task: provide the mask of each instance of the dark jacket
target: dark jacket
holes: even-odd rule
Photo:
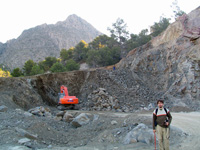
[[[165,122],[169,122],[169,125],[171,124],[172,118],[172,117],[169,110],[166,108],[167,112],[166,114],[166,112],[163,107],[163,109],[156,108],[158,109],[156,114],[156,109],[154,110],[153,115],[153,127],[154,131],[155,129],[156,124],[160,126],[166,128],[170,126],[167,126],[166,127]]]

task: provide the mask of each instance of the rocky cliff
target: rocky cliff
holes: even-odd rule
[[[26,30],[16,39],[11,40],[4,44],[0,43],[0,64],[3,64],[12,69],[18,67],[22,67],[27,60],[31,59],[36,62],[44,60],[45,57],[51,56],[55,57],[59,57],[60,51],[63,48],[68,49],[73,46],[77,44],[82,40],[87,42],[91,42],[94,38],[101,34],[100,32],[96,30],[93,26],[81,18],[75,15],[70,15],[65,21],[61,21],[55,24],[51,24],[49,25],[45,24]]]
[[[134,76],[138,76],[145,84],[148,87],[156,93],[165,99],[171,104],[175,106],[186,107],[195,109],[199,109],[200,103],[200,7],[199,7],[187,15],[184,15],[178,18],[177,21],[172,24],[160,35],[152,40],[147,44],[141,47],[135,49],[129,53],[127,57],[122,60],[118,65],[118,68],[125,68],[130,69]]]

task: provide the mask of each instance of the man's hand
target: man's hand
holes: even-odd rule
[[[156,131],[157,130],[153,130],[154,134]]]

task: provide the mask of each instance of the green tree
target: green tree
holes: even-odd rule
[[[74,60],[78,62],[82,61],[86,61],[87,57],[87,53],[89,49],[88,46],[88,45],[85,41],[81,40],[75,47],[74,52]]]
[[[182,14],[187,14],[183,11],[182,11],[178,5],[178,0],[174,0],[172,3],[171,7],[173,10],[173,15],[175,16],[171,16],[175,19],[178,18],[178,17],[184,15]]]
[[[24,72],[24,73],[26,76],[31,75],[31,71],[33,66],[37,64],[32,60],[27,60],[29,61],[26,61],[23,68]]]
[[[64,65],[58,62],[55,63],[55,65],[54,63],[50,69],[50,71],[55,72],[64,72],[66,70],[64,66],[62,66]]]
[[[117,42],[114,38],[110,37],[109,37],[106,35],[101,35],[97,37],[93,40],[93,41],[89,43],[89,48],[91,49],[98,50],[105,47],[113,48],[114,47],[119,47],[119,45],[120,47],[119,42]]]
[[[16,68],[12,71],[11,75],[14,77],[18,77],[23,76],[23,74],[20,68]]]
[[[80,66],[78,63],[77,63],[72,59],[71,59],[67,61],[66,66],[66,70],[68,71],[79,70]]]
[[[109,32],[110,30],[111,36],[112,37],[120,43],[121,50],[122,48],[123,50],[123,46],[126,41],[129,37],[129,32],[127,30],[127,25],[124,21],[123,19],[118,18],[116,22],[112,24],[112,28],[108,28]]]
[[[151,36],[149,35],[148,34],[148,29],[144,29],[139,33],[138,37],[137,41],[138,39],[138,45],[141,46],[145,44],[151,40]]]
[[[99,51],[97,52],[99,52],[100,60],[97,62],[99,66],[106,66],[114,64],[113,63],[113,56],[111,51],[113,50],[111,49],[110,49],[106,47],[104,48],[103,48]]]
[[[127,41],[126,46],[127,51],[129,51],[137,47],[141,46],[145,44],[151,40],[151,35],[148,34],[148,29],[143,29],[138,35],[134,34],[131,34],[131,38]]]
[[[72,47],[73,48],[68,49],[70,50],[62,49],[60,53],[60,58],[63,60],[61,61],[65,61],[73,58],[73,54],[74,48]]]
[[[44,61],[40,61],[38,64],[42,70],[46,71],[50,70],[50,69],[53,65],[54,64],[59,61],[58,60],[56,57],[46,57]]]
[[[44,72],[44,70],[38,65],[34,65],[31,70],[30,76],[31,75],[43,74]]]
[[[138,40],[139,42],[139,36],[136,34],[131,34],[130,37],[131,38],[127,41],[126,46],[126,50],[129,51],[134,49],[135,48],[140,46]]]
[[[98,62],[100,62],[101,56],[100,58],[99,51],[95,50],[89,50],[87,54],[88,55],[87,62],[90,66],[94,68],[97,67],[98,67]]]
[[[119,47],[115,47],[110,50],[110,54],[112,59],[111,63],[108,65],[112,65],[118,63],[121,59],[121,55],[120,57],[121,51]]]
[[[67,50],[66,49],[62,49],[60,52],[60,58],[65,61],[65,59],[66,61],[68,57]]]
[[[120,48],[114,47],[111,49],[107,47],[103,47],[105,48],[102,48],[98,50],[90,50],[89,49],[87,62],[90,66],[95,67],[106,66],[115,64],[115,63],[119,62],[120,58],[121,60],[120,53]]]
[[[159,23],[154,23],[153,27],[152,25],[151,28],[151,33],[152,31],[151,35],[155,37],[165,30],[168,26],[170,24],[169,20],[171,19],[167,18],[169,19],[161,17]]]

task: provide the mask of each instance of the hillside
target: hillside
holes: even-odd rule
[[[79,17],[75,15],[71,15],[64,21],[60,21],[55,24],[51,24],[49,25],[45,24],[37,26],[33,28],[25,30],[20,36],[16,39],[11,40],[4,44],[0,42],[0,64],[3,64],[12,69],[18,67],[22,67],[27,60],[31,59],[37,62],[42,60],[46,57],[51,56],[55,57],[59,57],[60,51],[63,48],[68,49],[76,45],[82,40],[86,41],[87,43],[92,41],[96,37],[102,34],[94,28],[91,24]]]

